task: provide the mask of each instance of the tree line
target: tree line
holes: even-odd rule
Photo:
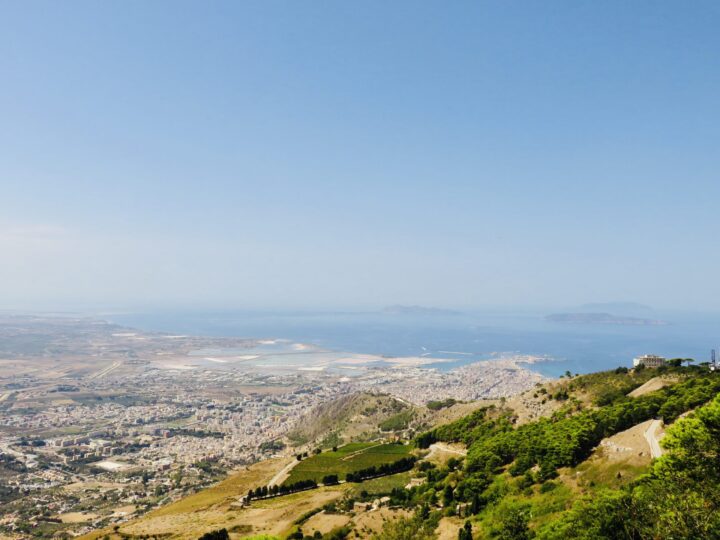
[[[412,469],[416,461],[415,456],[407,456],[391,463],[387,463],[377,466],[373,466],[354,472],[347,473],[345,481],[358,483],[368,479],[400,473]]]

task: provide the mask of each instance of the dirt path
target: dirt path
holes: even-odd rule
[[[652,457],[655,458],[662,456],[662,449],[659,443],[659,440],[657,436],[657,430],[662,426],[662,422],[659,420],[653,420],[645,432],[644,435],[650,447]]]
[[[639,387],[628,393],[628,397],[638,397],[646,394],[660,389],[672,383],[672,381],[665,379],[661,377],[654,377],[649,380]]]
[[[271,478],[267,485],[271,486],[274,485],[281,485],[288,478],[290,473],[295,466],[301,462],[296,459],[294,459],[289,463]]]
[[[443,517],[439,523],[436,532],[438,540],[453,540],[457,539],[459,530],[463,525],[463,521],[456,517]]]
[[[428,460],[434,456],[438,452],[444,452],[454,454],[465,457],[467,454],[467,450],[460,449],[452,447],[445,443],[440,442],[429,445],[430,453],[423,459]]]
[[[467,456],[467,450],[463,449],[454,448],[445,443],[439,442],[432,445],[431,444],[431,448],[434,447],[441,451],[452,453],[463,456]]]

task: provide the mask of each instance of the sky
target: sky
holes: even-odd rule
[[[470,1],[444,2],[212,1],[0,2],[0,309],[139,308],[367,308],[399,303],[453,307],[574,305],[587,302],[634,301],[667,308],[717,310],[720,297],[720,174],[720,6],[717,2]]]

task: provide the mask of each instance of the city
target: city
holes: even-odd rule
[[[543,377],[521,366],[535,360],[531,357],[503,357],[443,372],[423,367],[421,359],[382,359],[317,350],[308,355],[309,346],[220,338],[174,336],[130,330],[96,320],[43,317],[12,317],[1,320],[0,330],[5,348],[0,366],[0,449],[3,508],[0,530],[19,534],[38,527],[75,534],[122,522],[212,484],[232,471],[270,457],[293,453],[287,434],[318,405],[355,392],[387,393],[416,404],[451,398],[466,400],[509,397],[538,383]],[[286,358],[284,368],[256,366],[277,354]],[[17,336],[33,335],[35,349],[29,350]]]

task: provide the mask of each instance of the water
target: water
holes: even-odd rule
[[[227,311],[223,312],[155,312],[120,314],[105,317],[117,323],[145,330],[198,335],[242,337],[264,339],[284,338],[297,342],[314,344],[330,350],[390,356],[422,356],[453,360],[433,366],[445,370],[479,360],[490,358],[493,353],[514,353],[550,357],[546,360],[528,367],[548,376],[557,376],[565,372],[584,373],[630,365],[634,356],[647,353],[658,354],[668,357],[688,357],[703,361],[709,360],[710,349],[720,342],[720,314],[665,313],[652,316],[670,322],[667,326],[629,326],[556,323],[544,320],[542,313],[466,313],[455,315],[414,315],[379,313],[322,313]]]

